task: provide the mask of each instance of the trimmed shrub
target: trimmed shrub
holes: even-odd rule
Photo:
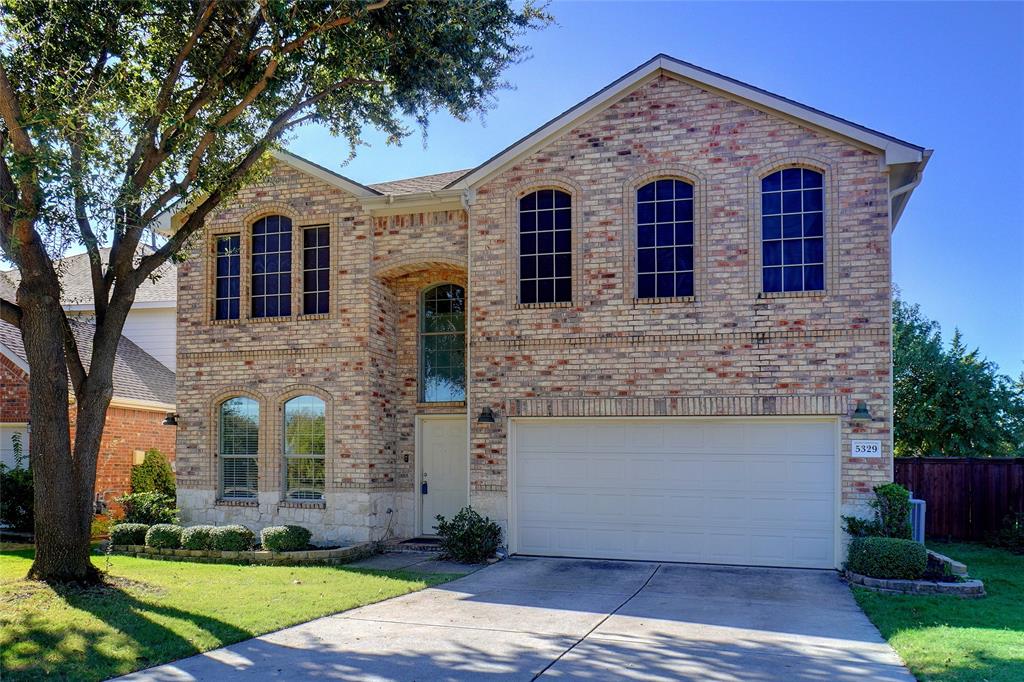
[[[928,557],[925,547],[921,544],[908,539],[879,537],[854,538],[850,543],[847,564],[847,570],[878,579],[920,579],[926,570]]]
[[[150,526],[146,524],[119,522],[111,527],[110,532],[110,543],[116,545],[142,545],[146,543],[146,537]]]
[[[215,526],[209,525],[199,525],[184,528],[181,537],[181,548],[191,550],[208,550],[213,549],[213,533],[215,530]]]
[[[253,532],[244,526],[238,525],[230,525],[226,526],[216,527],[211,531],[212,545],[212,549],[222,551],[248,551],[254,546],[255,536]]]
[[[178,520],[178,510],[175,506],[175,499],[160,493],[150,492],[125,494],[115,500],[124,507],[124,521],[131,523],[142,523],[150,525],[161,524],[175,524]]]
[[[173,499],[176,495],[176,487],[174,474],[167,459],[158,449],[153,448],[145,451],[144,462],[131,468],[131,491],[135,493],[152,492],[159,493]]]
[[[1002,528],[998,532],[991,534],[988,540],[988,545],[1001,548],[1017,554],[1024,554],[1024,513],[1011,513],[1004,517]]]
[[[23,532],[32,532],[34,528],[34,485],[31,470],[26,468],[10,468],[0,463],[0,521],[14,531]]]
[[[276,552],[299,551],[306,549],[309,544],[312,532],[303,527],[295,525],[286,525],[284,526],[273,526],[262,529],[261,534],[261,543],[264,549]]]
[[[469,505],[458,512],[452,520],[448,522],[441,514],[436,517],[438,522],[437,529],[444,555],[456,561],[467,563],[482,563],[493,555],[501,543],[501,527],[487,517],[482,517]]]
[[[912,529],[910,519],[911,504],[909,491],[901,485],[896,483],[890,483],[874,487],[875,499],[870,504],[875,512],[876,519],[883,537],[910,539],[912,535]]]
[[[147,547],[155,548],[178,549],[181,547],[181,542],[183,529],[179,526],[171,524],[157,524],[150,527],[145,536],[145,543]]]

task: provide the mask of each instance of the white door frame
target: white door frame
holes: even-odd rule
[[[415,524],[414,528],[416,536],[426,535],[422,532],[423,497],[421,491],[423,465],[422,434],[423,422],[428,421],[440,421],[444,420],[455,421],[460,421],[468,425],[466,414],[426,414],[415,416],[414,453],[415,463],[414,470]],[[467,441],[467,455],[466,459],[467,483],[469,474],[468,440]],[[469,492],[467,488],[467,504],[469,504]]]
[[[507,541],[509,554],[518,554],[518,525],[516,515],[516,428],[519,423],[594,420],[639,421],[700,421],[713,420],[720,421],[810,423],[833,423],[835,430],[834,457],[833,554],[833,561],[835,569],[841,569],[842,543],[841,518],[841,489],[843,459],[841,449],[841,421],[839,416],[723,416],[634,416],[556,417],[508,417],[507,455],[507,512],[508,524]]]

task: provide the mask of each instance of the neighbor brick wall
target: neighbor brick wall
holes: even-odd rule
[[[15,423],[29,422],[28,374],[5,355],[0,354],[0,422]]]

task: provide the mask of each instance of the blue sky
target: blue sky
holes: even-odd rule
[[[968,341],[1012,376],[1024,372],[1024,3],[754,3],[554,2],[550,8],[558,24],[527,36],[533,58],[510,69],[506,76],[515,89],[499,92],[495,107],[481,120],[461,123],[439,113],[433,120],[425,143],[417,132],[400,147],[386,147],[382,137],[369,131],[356,159],[342,167],[348,147],[316,129],[302,130],[289,149],[365,183],[474,166],[658,52],[664,52],[935,150],[922,186],[918,188],[894,235],[894,278],[908,300],[920,303],[926,315],[941,322],[946,339],[959,326]]]

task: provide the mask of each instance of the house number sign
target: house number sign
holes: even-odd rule
[[[853,440],[851,446],[851,457],[868,458],[876,458],[881,457],[881,440]]]

